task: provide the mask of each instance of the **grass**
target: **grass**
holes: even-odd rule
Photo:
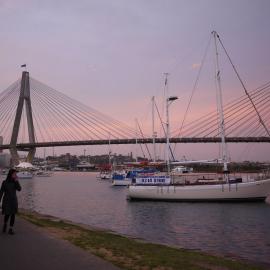
[[[60,220],[52,217],[44,216],[34,213],[28,213],[24,212],[19,215],[30,222],[44,229],[56,237],[66,240],[73,244],[102,258],[113,263],[123,269],[134,270],[173,270],[177,269],[190,270],[231,270],[257,270],[265,268],[236,260],[215,256],[200,252],[171,247],[164,245],[150,243],[143,241],[122,236],[108,231],[86,228],[85,226],[73,224],[69,222]]]

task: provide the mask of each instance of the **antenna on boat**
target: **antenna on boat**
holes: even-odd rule
[[[218,110],[219,116],[220,132],[221,138],[222,154],[223,170],[226,175],[228,172],[228,168],[227,163],[228,165],[227,148],[225,138],[225,127],[223,109],[222,93],[221,84],[220,71],[218,53],[217,42],[217,38],[218,40],[219,36],[216,31],[212,31],[212,33],[214,37],[215,44],[216,60],[216,77],[218,92],[217,98],[218,100]]]

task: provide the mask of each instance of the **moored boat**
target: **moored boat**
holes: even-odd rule
[[[38,171],[38,173],[37,171],[35,175],[38,177],[51,177],[53,173],[52,172],[44,171]]]
[[[127,172],[115,172],[112,177],[112,185],[115,186],[127,186],[131,184],[135,181],[136,177],[142,177],[143,181],[146,181],[146,179],[154,179],[155,175],[157,174],[157,170],[153,168],[147,168],[143,169],[136,169],[130,170],[126,173]]]
[[[183,201],[261,201],[266,199],[270,194],[270,174],[268,172],[256,179],[255,177],[252,181],[242,181],[242,178],[236,178],[231,175],[228,170],[228,163],[225,130],[225,126],[222,101],[220,77],[220,72],[218,60],[217,41],[220,38],[214,30],[212,33],[215,39],[216,57],[216,76],[218,91],[217,99],[218,101],[219,125],[221,144],[221,151],[223,166],[223,174],[208,178],[201,175],[195,175],[188,173],[187,175],[198,179],[191,181],[184,181],[184,183],[178,183],[174,180],[170,170],[169,151],[169,120],[168,109],[171,101],[175,100],[175,97],[167,97],[167,105],[166,109],[167,117],[167,130],[166,134],[167,142],[167,166],[168,170],[167,174],[170,180],[168,184],[143,183],[140,178],[136,178],[136,182],[132,185],[129,186],[128,195],[128,199],[147,200]],[[253,106],[260,121],[269,136],[270,133],[260,116],[251,97],[247,94],[249,99]],[[167,84],[167,78],[166,76],[165,87]],[[246,93],[248,92],[244,87]]]
[[[101,171],[98,177],[96,177],[103,180],[107,180],[112,178],[112,175],[110,171]]]
[[[129,199],[144,200],[152,200],[175,201],[204,201],[208,202],[213,201],[264,201],[270,194],[270,175],[265,175],[265,179],[261,180],[263,177],[259,180],[254,179],[248,182],[241,182],[233,179],[229,182],[221,181],[216,178],[216,182],[211,183],[205,180],[201,182],[197,182],[193,184],[180,184],[158,185],[138,185],[138,184],[129,186],[128,197]]]
[[[20,179],[32,179],[33,177],[33,173],[29,171],[21,171],[17,172],[17,177]]]

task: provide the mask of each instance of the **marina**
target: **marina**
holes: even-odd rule
[[[158,1],[93,0],[89,1],[36,1],[5,1],[0,5],[2,32],[0,48],[1,55],[0,106],[0,174],[3,242],[1,253],[9,254],[13,244],[16,255],[11,263],[5,255],[4,269],[14,270],[18,267],[33,270],[32,260],[38,258],[42,270],[50,263],[53,270],[73,269],[72,265],[84,265],[84,257],[91,260],[78,270],[89,269],[168,270],[230,270],[237,269],[245,270],[270,268],[270,69],[269,0],[253,1],[240,0],[234,1],[215,0],[193,1],[176,0]],[[110,262],[110,267],[96,267],[92,254]],[[74,249],[67,261],[68,248]],[[51,241],[51,236],[59,239]]]
[[[242,203],[181,203],[159,202],[131,202],[126,200],[127,192],[127,187],[112,187],[110,181],[101,181],[96,178],[97,173],[85,172],[55,172],[52,177],[39,179],[27,179],[27,181],[20,181],[23,189],[19,195],[20,205],[23,208],[85,224],[111,230],[122,234],[145,239],[149,241],[220,254],[237,258],[242,258],[258,262],[270,264],[270,237],[269,233],[270,221],[270,202],[268,198],[266,203],[262,202]]]

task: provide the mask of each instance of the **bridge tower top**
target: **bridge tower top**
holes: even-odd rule
[[[30,87],[29,76],[29,72],[23,70],[22,75],[20,93],[14,122],[13,127],[10,144],[11,146],[10,150],[12,158],[13,164],[16,165],[19,163],[19,157],[18,152],[16,147],[22,115],[24,105],[25,103],[25,108],[27,120],[28,131],[29,139],[29,143],[35,143],[35,135],[33,122],[31,102]],[[28,162],[32,162],[35,154],[36,149],[34,148],[30,148],[26,149],[22,149],[29,152],[27,156],[27,160]]]

